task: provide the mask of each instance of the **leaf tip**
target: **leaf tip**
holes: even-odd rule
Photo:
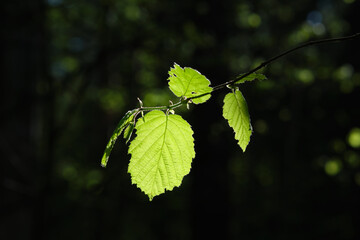
[[[101,163],[101,167],[105,168],[107,166],[108,158],[107,153],[105,152],[102,158]]]
[[[239,144],[241,149],[242,149],[243,152],[245,152],[247,147],[247,144]]]

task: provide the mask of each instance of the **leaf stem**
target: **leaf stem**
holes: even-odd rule
[[[142,106],[136,109],[133,109],[138,112],[145,111],[162,110],[171,110],[179,107],[183,105],[184,104],[184,100],[183,99],[178,102],[174,104],[170,104],[169,106],[164,106],[148,107],[144,107]]]

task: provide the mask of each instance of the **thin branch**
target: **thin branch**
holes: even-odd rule
[[[219,90],[235,83],[238,81],[263,68],[274,61],[299,49],[307,47],[312,45],[316,45],[326,43],[336,42],[354,39],[360,36],[360,32],[350,36],[337,38],[333,38],[320,40],[310,41],[293,48],[273,57],[262,63],[253,69],[244,74],[238,75],[236,78],[224,83],[217,85],[213,87],[211,92],[204,93],[193,97],[181,99],[178,103],[172,104],[168,106],[145,107],[142,106],[134,110],[138,112],[144,111],[161,110],[169,110],[177,108],[181,106],[186,103],[191,102],[191,100],[205,96],[210,94],[215,91]]]
[[[320,40],[310,41],[293,48],[273,57],[266,61],[262,63],[258,66],[244,74],[242,74],[236,77],[236,78],[224,83],[214,86],[212,91],[208,93],[205,93],[188,99],[193,99],[201,97],[210,94],[215,91],[219,90],[227,86],[227,85],[231,85],[238,81],[263,68],[267,65],[280,58],[286,55],[299,49],[301,49],[312,45],[316,45],[326,43],[331,43],[349,40],[356,39],[354,38],[360,37],[360,33],[356,33],[356,34],[349,36],[336,38],[332,38]]]

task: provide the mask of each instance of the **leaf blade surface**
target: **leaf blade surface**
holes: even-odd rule
[[[173,68],[170,68],[168,82],[170,90],[178,97],[183,97],[189,98],[199,96],[206,93],[210,93],[213,89],[209,86],[210,82],[206,77],[196,70],[188,67],[181,68],[178,64],[175,63]],[[212,95],[208,94],[203,96],[192,99],[195,104],[205,103]]]
[[[179,187],[184,176],[190,172],[191,162],[195,155],[194,146],[194,140],[192,136],[193,132],[189,124],[179,115],[167,115],[160,111],[156,110],[148,113],[137,121],[136,128],[136,137],[131,143],[129,147],[129,152],[132,156],[129,165],[128,171],[131,175],[132,183],[137,185],[151,200],[156,196],[163,193],[167,190],[171,191],[174,187]]]
[[[250,116],[248,110],[247,104],[242,94],[239,90],[234,90],[233,92],[226,95],[224,99],[223,112],[223,116],[228,122],[228,123],[233,129],[235,133],[235,139],[238,140],[238,144],[242,149],[245,152],[247,146],[250,141],[250,137],[252,133],[252,129],[250,121]]]
[[[239,84],[249,81],[258,80],[263,81],[261,80],[265,80],[268,78],[264,75],[259,73],[253,73],[249,75],[234,82],[236,83],[233,84]],[[240,77],[245,74],[241,74],[236,78],[240,78]]]
[[[129,124],[133,119],[134,117],[134,112],[135,114],[136,110],[130,110],[132,111],[128,111],[125,115],[119,122],[108,142],[105,149],[104,153],[101,160],[101,165],[102,167],[106,167],[109,157],[113,148],[118,137],[122,132]]]

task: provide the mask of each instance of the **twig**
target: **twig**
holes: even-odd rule
[[[310,41],[293,48],[273,57],[262,63],[258,66],[244,74],[242,74],[236,77],[236,78],[224,83],[214,86],[211,92],[206,93],[196,96],[189,98],[189,100],[199,98],[206,95],[210,94],[215,91],[219,90],[227,86],[227,85],[231,85],[238,81],[263,68],[267,65],[280,58],[286,55],[299,49],[301,49],[312,45],[316,45],[326,43],[331,43],[349,40],[356,39],[354,38],[360,37],[360,33],[356,33],[356,34],[349,36],[336,38],[332,38],[320,40]]]

